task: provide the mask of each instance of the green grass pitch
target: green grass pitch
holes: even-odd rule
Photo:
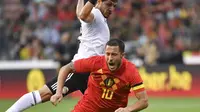
[[[168,98],[149,98],[149,107],[145,110],[141,111],[144,112],[200,112],[200,98],[170,98],[166,97]],[[65,98],[58,106],[54,106],[49,102],[42,104],[36,106],[29,109],[23,112],[70,112],[79,99],[69,98]],[[5,112],[5,111],[9,106],[13,104],[15,100],[0,100],[0,112]],[[129,105],[134,103],[135,102],[135,98],[129,98]]]

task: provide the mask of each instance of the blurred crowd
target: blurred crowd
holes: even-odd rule
[[[196,51],[200,51],[200,0],[118,0],[118,5],[115,11],[108,20],[111,33],[111,38],[120,38],[126,43],[126,57],[138,65],[143,65],[151,66],[159,64],[178,63],[178,64],[182,63],[182,53],[187,50]],[[78,42],[77,38],[80,34],[80,23],[77,18],[75,12],[77,0],[4,0],[0,2],[0,60],[30,60],[34,59],[38,60],[45,59],[52,59],[61,62],[62,65],[70,61],[75,53],[77,52]]]

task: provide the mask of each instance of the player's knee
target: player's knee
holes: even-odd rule
[[[64,86],[62,91],[63,95],[65,95],[69,92],[69,88],[65,86]]]
[[[39,88],[39,92],[43,103],[44,102],[49,101],[51,97],[53,94],[50,90],[45,84],[40,90]]]
[[[20,97],[23,98],[28,98],[30,93],[27,93],[22,96]]]

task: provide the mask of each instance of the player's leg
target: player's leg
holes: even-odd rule
[[[36,105],[36,104],[40,104],[38,103],[49,101],[50,98],[53,94],[47,85],[44,85],[41,89],[31,92],[25,94],[16,101],[6,112],[19,112],[29,108]],[[51,84],[56,83],[57,79],[57,77],[54,78],[49,82],[46,84]]]
[[[87,88],[88,80],[88,76],[89,78],[90,73],[77,73],[73,75],[75,76],[71,79],[70,80],[74,82],[77,82],[75,83],[74,83],[76,88],[78,89],[76,90],[80,90],[82,93],[83,95],[84,93]],[[71,85],[66,82],[65,85],[66,87],[70,87]]]
[[[6,112],[17,112],[22,111],[42,102],[42,103],[50,100],[51,96],[56,93],[57,85],[57,77],[54,78],[40,89],[36,91],[27,93],[25,94],[12,105]],[[84,80],[88,80],[87,79],[88,76],[84,76],[80,75],[80,78],[77,75],[69,74],[67,80],[66,78],[65,87],[63,89],[63,95],[65,96],[79,89],[79,88],[84,92],[87,86],[87,82],[85,81],[84,84],[78,84],[80,83],[78,82],[82,83],[80,79],[83,78]],[[76,87],[79,86],[81,85],[81,87]]]
[[[47,101],[43,99],[46,99],[44,98],[48,99],[50,99],[48,98],[52,95],[51,91],[49,90],[48,89],[47,86],[42,87],[40,90],[38,90],[31,92],[25,94],[16,101],[6,112],[18,112],[22,111],[26,109],[42,102],[42,100]],[[48,91],[49,91],[50,91],[49,93]],[[47,93],[49,94],[46,94]]]

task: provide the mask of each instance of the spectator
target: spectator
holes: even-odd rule
[[[199,50],[200,46],[199,40],[200,18],[200,6],[198,1],[194,0],[187,1],[175,0],[119,0],[119,4],[116,9],[115,13],[109,18],[109,26],[111,30],[111,37],[122,39],[127,44],[127,58],[131,60],[137,59],[146,65],[151,66],[161,63],[182,63],[182,58],[181,53],[187,50]],[[3,26],[0,21],[1,28],[0,45],[0,56],[8,59],[54,59],[58,60],[63,64],[67,62],[74,53],[71,49],[75,47],[76,45],[75,41],[77,36],[79,31],[80,25],[75,15],[76,1],[74,0],[28,0],[26,1],[22,0],[4,0],[4,4],[2,16]],[[37,48],[39,50],[33,50]]]
[[[76,44],[71,42],[71,38],[72,38],[69,32],[64,32],[61,37],[60,43],[56,45],[55,50],[55,59],[60,62],[61,67],[62,66],[65,65],[65,64],[70,62],[71,61],[73,57],[76,52]]]

